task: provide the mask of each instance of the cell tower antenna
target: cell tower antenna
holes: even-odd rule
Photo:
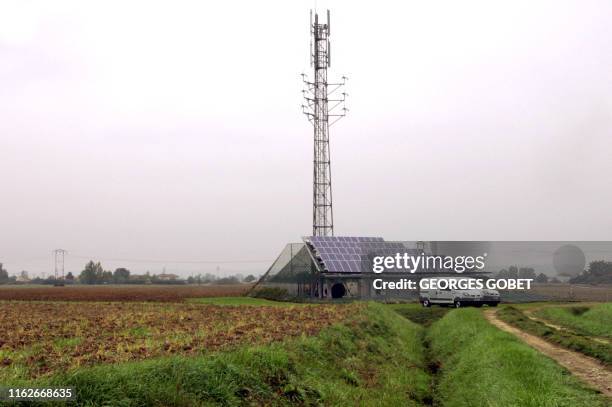
[[[62,249],[56,249],[55,251],[54,249],[55,276],[55,280],[58,281],[64,281],[64,262],[65,256],[67,253],[67,251]]]
[[[330,44],[329,40],[330,26],[330,14],[328,9],[326,16],[328,21],[320,22],[318,13],[310,11],[310,26],[311,42],[310,59],[313,70],[314,78],[311,82],[305,73],[301,75],[304,85],[303,93],[305,102],[302,106],[303,113],[307,116],[313,126],[314,138],[313,208],[313,236],[334,236],[329,137],[329,129],[332,125],[345,116],[348,111],[345,105],[347,93],[342,91],[347,79],[344,75],[338,83],[328,83],[327,70],[330,66]]]

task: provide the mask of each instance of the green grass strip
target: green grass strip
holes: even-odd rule
[[[431,326],[427,335],[432,355],[438,359],[439,375],[435,398],[435,402],[446,407],[554,407],[607,406],[607,402],[602,396],[582,385],[564,369],[548,358],[521,342],[513,336],[498,329],[487,322],[479,309],[461,309],[452,311]]]
[[[595,358],[599,360],[606,365],[612,365],[612,346],[608,343],[602,343],[584,336],[578,335],[571,332],[556,329],[548,326],[541,322],[530,319],[519,310],[511,306],[501,308],[497,313],[498,317],[506,322],[534,335],[539,336],[548,341]]]
[[[345,323],[326,328],[317,336],[294,339],[272,345],[242,348],[194,358],[176,357],[115,365],[106,365],[74,371],[29,384],[67,386],[76,386],[79,405],[94,406],[177,406],[217,405],[230,406],[253,405],[333,405],[344,406],[367,405],[388,405],[419,406],[430,397],[430,378],[425,370],[422,342],[422,329],[381,305],[369,304]]]
[[[589,307],[581,306],[545,307],[536,311],[535,315],[554,324],[566,327],[578,333],[585,335],[608,337],[612,339],[612,303],[606,303]]]

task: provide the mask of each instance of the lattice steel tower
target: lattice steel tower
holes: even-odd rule
[[[302,74],[305,87],[303,91],[305,103],[301,108],[313,125],[314,135],[314,162],[313,185],[313,236],[333,236],[333,215],[330,160],[329,131],[330,126],[345,116],[347,111],[345,104],[347,93],[339,91],[345,84],[347,78],[343,76],[341,83],[328,83],[327,70],[330,65],[330,14],[328,9],[326,22],[319,22],[319,17],[317,13],[310,12],[311,52],[310,60],[314,71],[314,81],[309,81],[306,75]]]
[[[53,251],[54,255],[54,264],[55,280],[57,281],[65,279],[64,272],[64,261],[65,255],[68,251],[61,249],[57,249]]]

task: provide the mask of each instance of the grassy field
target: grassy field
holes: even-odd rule
[[[541,337],[550,342],[584,354],[596,358],[608,366],[612,365],[612,346],[610,343],[602,342],[586,336],[569,331],[555,329],[539,321],[534,320],[525,315],[523,311],[513,306],[507,306],[500,309],[497,313],[500,319],[518,328],[527,332]]]
[[[345,304],[296,304],[222,294],[206,286],[208,297],[192,298],[194,291],[159,291],[177,287],[149,287],[131,292],[126,303],[103,287],[94,287],[59,295],[63,301],[0,301],[0,383],[24,386],[73,386],[77,388],[78,405],[100,406],[297,405],[341,405],[486,407],[525,406],[603,406],[607,403],[601,396],[585,388],[554,362],[486,321],[480,309],[423,308],[418,304],[381,304],[357,302]],[[570,313],[563,322],[587,329],[606,323],[610,305],[568,311],[566,303],[550,308]],[[555,337],[536,330],[550,327],[526,317],[521,310],[551,305],[543,303],[500,307],[500,316],[544,336]],[[589,341],[588,337],[578,336],[571,341],[588,341],[591,351],[604,360],[612,354],[605,344]],[[85,292],[99,301],[78,302]],[[44,287],[56,296],[55,287]]]
[[[534,315],[558,325],[566,327],[576,332],[584,335],[597,336],[612,338],[612,303],[607,303],[590,306],[580,305],[556,307],[544,307],[536,311]]]
[[[544,407],[608,406],[607,401],[601,396],[583,386],[554,362],[521,342],[511,335],[501,331],[489,324],[484,318],[480,310],[472,309],[462,309],[452,311],[431,326],[427,333],[430,352],[437,361],[440,369],[435,394],[435,400],[439,405],[451,407],[490,407],[499,406]]]
[[[408,321],[381,305],[371,304],[363,306],[342,324],[335,324],[324,329],[317,335],[305,336],[264,346],[244,346],[233,350],[189,358],[178,356],[152,360],[76,369],[68,373],[60,373],[21,383],[26,384],[73,386],[77,388],[79,404],[135,406],[154,405],[336,405],[343,406],[366,405],[385,405],[420,406],[428,403],[430,395],[430,378],[426,372],[422,341],[422,328]]]

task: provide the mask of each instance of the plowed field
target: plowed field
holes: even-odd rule
[[[0,379],[15,377],[31,378],[63,370],[102,363],[113,363],[176,354],[199,354],[241,344],[267,343],[301,335],[313,335],[326,326],[343,320],[349,312],[354,312],[357,305],[327,305],[284,307],[242,307],[189,304],[97,303],[5,302],[0,304]]]
[[[0,300],[47,301],[118,301],[181,302],[186,298],[234,296],[240,296],[250,289],[251,284],[238,284],[234,285],[135,285],[96,285],[92,286],[80,285],[60,287],[46,286],[6,286],[0,287]]]

